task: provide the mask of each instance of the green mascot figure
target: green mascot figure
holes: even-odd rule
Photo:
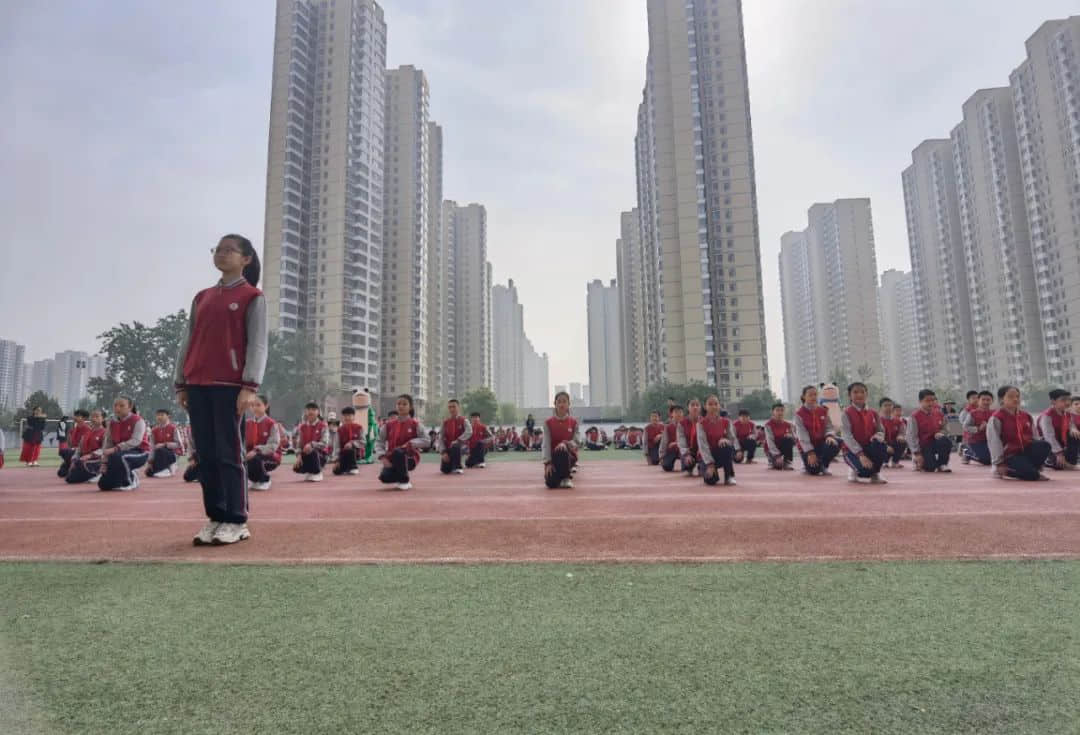
[[[366,416],[365,449],[363,458],[359,460],[358,464],[371,464],[375,461],[374,452],[375,443],[379,432],[376,414],[373,408],[370,394],[365,389],[356,389],[352,401],[357,413],[357,422],[364,426]]]

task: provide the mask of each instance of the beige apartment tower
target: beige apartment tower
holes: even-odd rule
[[[444,317],[445,345],[445,362],[448,397],[461,396],[470,390],[481,387],[492,387],[492,271],[487,259],[487,218],[485,206],[475,203],[460,207],[454,201],[444,201],[443,206],[443,231],[442,246],[447,252]]]
[[[912,272],[917,340],[922,387],[966,389],[977,384],[974,350],[975,346],[958,201],[956,175],[951,141],[947,139],[924,140],[912,153],[912,165],[903,171],[902,178]]]
[[[271,330],[307,335],[318,354],[318,361],[332,387],[380,389],[379,376],[383,251],[383,181],[386,31],[382,8],[371,0],[277,0],[268,156],[262,287],[266,295]]]
[[[619,324],[622,353],[620,360],[622,375],[622,394],[619,405],[627,408],[634,397],[644,392],[648,386],[646,375],[646,354],[642,256],[643,252],[640,238],[639,213],[636,208],[620,214],[620,237],[616,242],[617,278],[619,285]]]
[[[810,280],[810,271],[807,259],[807,236],[805,231],[785,233],[781,239],[779,263],[787,393],[783,398],[791,403],[796,403],[804,386],[821,382],[817,361],[816,334],[814,327],[814,306]]]
[[[906,408],[913,407],[919,390],[923,389],[917,346],[913,281],[911,273],[891,269],[882,273],[878,299],[883,361],[883,385],[886,395],[899,402]]]
[[[1011,88],[1007,87],[979,90],[963,104],[963,120],[951,132],[967,283],[961,282],[969,292],[978,386],[994,389],[1003,384],[1025,385],[1032,381],[1043,382],[1047,379],[1046,363],[1017,139]]]
[[[1080,320],[1074,329],[1070,320],[1080,315],[1080,198],[1080,26],[1080,15],[1044,23],[1026,42],[1027,58],[1010,76],[1021,171],[1045,350],[1047,375],[1051,382],[1075,389],[1080,378]]]
[[[424,73],[410,65],[387,71],[387,86],[384,235],[386,250],[383,267],[382,359],[381,370],[384,408],[397,394],[410,393],[421,410],[426,405],[428,387],[428,296],[430,151],[429,146],[429,89]]]
[[[750,110],[741,1],[737,0],[648,0],[649,49],[645,87],[635,143],[639,208],[642,213],[643,264],[647,272],[652,253],[657,253],[658,342],[647,346],[660,357],[662,378],[679,384],[698,379],[716,385],[722,399],[733,400],[770,384],[767,363]]]

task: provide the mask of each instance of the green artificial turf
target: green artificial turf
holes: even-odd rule
[[[555,565],[266,567],[251,566],[0,564],[0,732],[122,733],[484,733],[565,732],[1076,733],[1080,723],[1080,562],[1032,563],[893,563],[670,565]]]

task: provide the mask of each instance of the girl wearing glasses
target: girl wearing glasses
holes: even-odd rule
[[[182,341],[175,374],[178,403],[189,412],[194,446],[198,448],[198,476],[203,492],[204,505],[209,521],[194,537],[194,545],[234,543],[251,537],[247,525],[247,481],[244,464],[243,416],[263,377],[267,356],[267,327],[265,298],[257,286],[261,270],[258,256],[249,240],[239,234],[224,235],[212,252],[215,266],[222,274],[215,286],[200,291],[193,300],[187,333]]]

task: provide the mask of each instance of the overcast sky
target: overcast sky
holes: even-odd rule
[[[148,321],[188,305],[194,292],[216,279],[208,250],[228,230],[248,234],[261,248],[274,11],[272,1],[167,0],[6,0],[0,3],[0,108],[9,113],[0,141],[0,336],[27,344],[28,360],[66,349],[96,350],[96,335],[123,319]],[[538,349],[551,355],[551,382],[588,381],[585,317],[586,281],[613,278],[620,212],[635,205],[633,139],[647,48],[646,0],[386,0],[389,65],[414,64],[428,73],[432,117],[445,128],[445,197],[487,205],[490,255],[497,283],[513,277],[524,305],[526,330]],[[1042,21],[1076,12],[1076,1],[806,0],[746,0],[745,14],[771,372],[778,389],[784,362],[776,257],[782,232],[804,228],[809,204],[844,197],[871,196],[879,270],[909,267],[899,172],[910,162],[910,150],[927,137],[945,137],[959,120],[961,103],[978,88],[1007,85],[1009,72],[1024,59],[1024,42]]]

